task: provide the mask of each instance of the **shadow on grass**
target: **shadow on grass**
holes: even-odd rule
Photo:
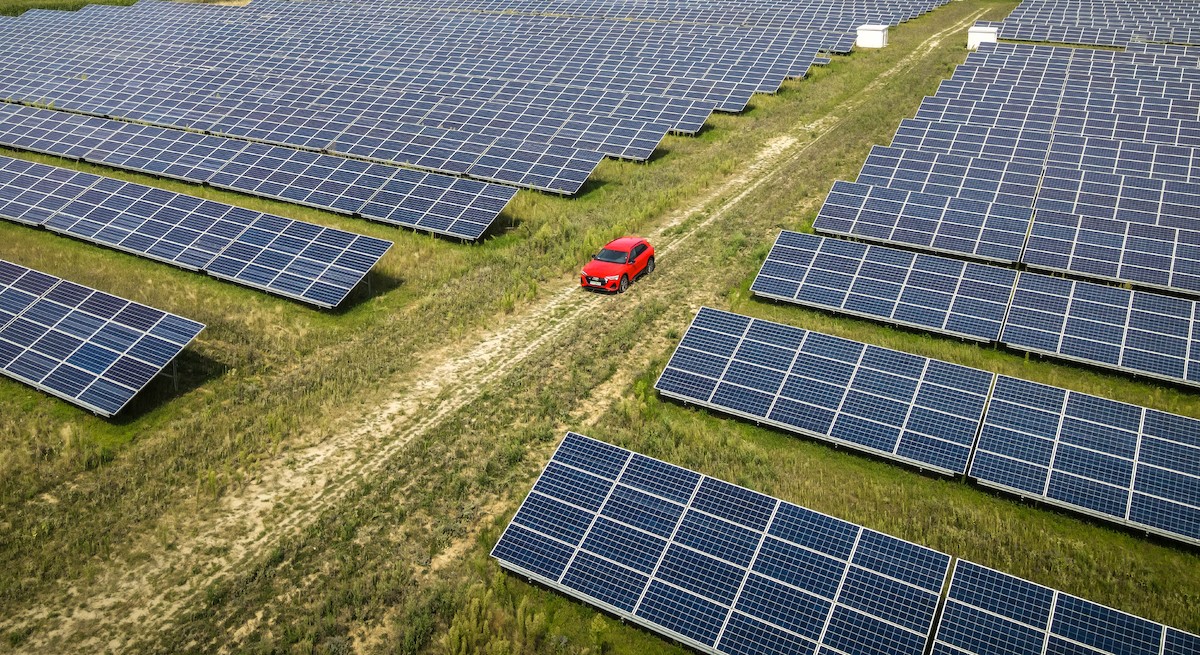
[[[406,282],[403,278],[387,274],[373,268],[351,291],[339,305],[326,311],[333,315],[342,315],[375,298],[380,297],[402,286]],[[312,309],[311,305],[293,300],[299,305]],[[286,301],[291,299],[280,297]]]
[[[204,355],[189,347],[185,349],[153,379],[115,416],[107,419],[111,424],[123,426],[131,424],[139,420],[149,413],[168,403],[193,391],[224,375],[228,369],[227,364]]]

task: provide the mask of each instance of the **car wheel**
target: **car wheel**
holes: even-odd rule
[[[653,256],[648,259],[645,269],[645,274],[651,274],[655,269],[655,260]]]
[[[619,284],[618,289],[618,293],[624,293],[629,288],[630,284],[629,279],[627,275],[622,275]]]

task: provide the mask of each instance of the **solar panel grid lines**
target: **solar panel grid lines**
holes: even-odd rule
[[[1200,316],[1196,301],[1187,299],[1026,272],[1018,275],[1016,289],[1000,339],[1005,345],[1018,350],[1039,353],[1192,386],[1200,386],[1200,346],[1196,343],[1200,332]]]
[[[751,286],[751,292],[756,295],[985,342],[998,340],[1016,278],[1015,270],[889,248],[784,231],[780,235]]]
[[[795,65],[797,66],[793,66],[793,68],[797,68],[798,73],[802,73],[803,72],[802,68],[806,68],[806,65]],[[367,29],[370,29],[370,26],[367,26]],[[150,35],[153,36],[157,37],[157,35]],[[428,59],[427,57],[426,60]]]
[[[1089,278],[1131,283],[1141,287],[1164,290],[1192,295],[1200,294],[1200,232],[1117,220],[1083,217],[1078,215],[1039,210],[1034,213],[1031,232],[1020,261],[1032,269],[1080,274]]]
[[[647,158],[673,124],[574,112],[567,114],[533,106],[444,97],[410,91],[380,91],[361,86],[355,93],[360,100],[348,106],[314,102],[313,82],[291,81],[291,88],[301,87],[294,99],[275,96],[290,88],[280,81],[269,97],[251,92],[267,93],[266,83],[243,76],[237,81],[224,76],[210,75],[220,85],[217,90],[199,89],[196,75],[158,74],[138,85],[117,71],[83,58],[76,67],[85,71],[52,83],[22,89],[19,80],[31,78],[26,60],[9,55],[10,65],[0,79],[13,98],[51,98],[58,107],[100,115],[111,115],[168,126],[178,126],[315,149],[324,149],[359,115],[378,110],[395,120],[496,137],[514,138],[601,152],[613,156],[638,160]],[[219,93],[220,103],[211,99]]]
[[[1023,105],[1013,105],[995,101],[980,101],[964,99],[954,99],[935,96],[926,96],[919,106],[914,118],[931,122],[970,124],[982,127],[1007,128],[1023,131],[1052,132],[1058,113],[1058,101],[1037,100]]]
[[[0,143],[196,182],[309,206],[459,238],[479,239],[515,194],[514,188],[324,154],[142,125],[16,105],[0,104],[0,115],[6,118],[0,133]],[[22,221],[21,214],[10,206],[6,217]],[[558,150],[546,147],[546,157],[552,157]],[[540,170],[534,164],[529,174]],[[30,216],[40,222],[39,213]]]
[[[1200,544],[1200,470],[1194,465],[1200,452],[1199,420],[1117,402],[1000,375],[985,415],[969,477],[985,485],[1154,533]]]
[[[91,187],[103,178],[99,176],[11,158],[1,158],[0,169],[6,178],[0,185],[0,215],[10,221],[33,226],[40,225],[56,211]]]
[[[1185,643],[1195,644],[1196,637],[1163,625],[964,560],[955,561],[943,618],[939,624],[932,652],[941,655],[987,655],[1000,643],[1011,653],[1074,652],[1104,655],[1135,653],[1150,655],[1188,652],[1178,648]]]
[[[861,450],[945,474],[963,473],[990,385],[992,374],[793,328],[705,308],[700,311],[654,387],[664,395],[798,433]]]
[[[1004,103],[1031,103],[1037,101],[1053,104],[1058,103],[1061,109],[1069,108],[1076,112],[1095,112],[1147,118],[1174,119],[1188,126],[1200,119],[1200,101],[1188,98],[1142,96],[1102,89],[1080,88],[1076,86],[1066,86],[1067,79],[1060,76],[1055,84],[1044,83],[1033,87],[1017,82],[995,82],[948,79],[942,81],[936,93],[937,97],[956,99],[971,99],[977,101],[996,101]]]
[[[836,180],[814,222],[813,229],[818,232],[856,237],[879,242],[910,245],[934,252],[956,254],[998,263],[1014,263],[1019,260],[1032,215],[1032,208],[987,202],[965,197],[955,197]]]
[[[1113,71],[1111,75],[1098,76],[1061,67],[1041,67],[988,63],[984,61],[973,63],[968,58],[968,63],[958,66],[950,79],[958,81],[997,84],[1009,84],[1028,87],[1055,87],[1074,90],[1085,89],[1094,92],[1108,92],[1140,97],[1155,98],[1191,99],[1199,95],[1200,85],[1194,82],[1155,80],[1119,75],[1119,71]]]
[[[623,449],[569,431],[490,553],[502,567],[706,653],[936,653],[940,655],[990,655],[997,652],[1037,655],[1043,652],[1182,654],[1200,638],[1138,617]]]
[[[391,242],[262,213],[134,183],[88,175],[87,186],[61,185],[56,180],[78,178],[78,174],[62,169],[0,157],[0,170],[15,172],[11,179],[0,180],[0,198],[13,200],[0,205],[0,217],[9,218],[10,211],[18,221],[108,247],[218,277],[325,308],[337,306],[390,248]]]
[[[875,145],[872,149],[861,170],[856,182],[871,185],[1015,206],[1032,206],[1044,171],[1041,166],[983,158],[973,158],[952,154],[936,154],[915,150]]]
[[[892,147],[931,152],[957,154],[1040,166],[1044,164],[1053,139],[1051,133],[1002,127],[987,127],[978,125],[905,118],[901,123],[891,143]]]
[[[203,324],[77,284],[0,259],[0,373],[108,418],[116,414],[205,328]]]
[[[1046,166],[1057,168],[1071,168],[1087,171],[1194,184],[1200,183],[1200,148],[1066,134],[1056,134],[1051,137],[1046,155]]]
[[[492,552],[502,565],[708,653],[760,652],[772,644],[846,649],[853,642],[893,645],[889,652],[920,654],[931,629],[937,597],[947,573],[949,557],[760,494],[569,432]],[[820,569],[808,576],[788,563],[806,561]]]
[[[1073,214],[1083,217],[1106,219],[1193,231],[1200,230],[1200,184],[1097,172],[1070,168],[1047,167],[1044,172],[1034,209]]]

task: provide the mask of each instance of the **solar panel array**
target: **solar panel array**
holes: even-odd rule
[[[1196,542],[1200,536],[1200,420],[1193,419],[1000,375],[985,415],[969,476],[984,484],[1160,534],[1181,535]]]
[[[1015,348],[1192,385],[1200,384],[1195,357],[1200,348],[1195,301],[1173,295],[1200,296],[1200,188],[1192,166],[1200,143],[1200,106],[1196,100],[1197,50],[1143,46],[1125,52],[998,43],[982,45],[919,109],[916,118],[904,120],[890,147],[874,147],[855,182],[836,181],[813,224],[815,231],[1075,276],[1084,280],[1060,280],[1028,271],[1017,276],[1002,333],[962,331],[943,324],[950,302],[971,303],[977,318],[988,310],[969,294],[959,297],[943,282],[944,298],[881,273],[876,262],[858,275],[866,256],[904,260],[912,255],[876,247],[859,249],[858,261],[793,261],[799,254],[778,242],[752,289],[759,295],[1007,345]],[[914,310],[890,304],[905,294],[938,301],[940,310],[916,322],[904,316]],[[1113,281],[1136,289],[1104,286]],[[963,265],[945,261],[946,270]]]
[[[191,270],[201,270],[217,277],[325,308],[338,306],[391,246],[391,242],[146,186],[7,157],[0,157],[0,217],[43,228]]]
[[[959,336],[989,342],[998,340],[1017,275],[1016,271],[943,257],[792,232],[782,231],[750,289],[757,295]]]
[[[116,414],[195,338],[206,326],[193,321],[0,259],[0,373],[106,417]]]
[[[901,655],[921,655],[929,635],[951,558],[941,553],[570,432],[491,553],[504,566],[709,653],[860,652],[864,649]]]
[[[873,0],[831,9],[807,0],[733,8],[721,2],[667,10],[635,4],[620,8],[606,0],[563,3],[552,16],[544,5],[522,7],[504,0],[483,3],[325,2],[313,5],[269,0],[238,8],[216,8],[146,0],[128,8],[87,7],[77,12],[29,11],[8,20],[0,40],[0,98],[43,108],[6,106],[0,144],[186,179],[468,239],[481,238],[513,191],[379,167],[386,164],[569,195],[580,192],[603,156],[647,161],[668,132],[696,133],[713,110],[742,111],[754,93],[773,93],[785,79],[803,77],[821,50],[849,51],[855,27],[864,22],[895,24],[936,8],[945,0]]]
[[[1200,304],[1192,300],[1067,279],[890,248],[783,231],[750,288],[755,295],[985,342],[997,342],[1022,351],[1035,352],[1200,387]]]
[[[1200,544],[1200,420],[1121,403],[744,316],[703,307],[685,334],[654,386],[662,395],[945,474],[964,475],[986,485],[1049,502],[1189,543]]]
[[[963,474],[992,380],[990,373],[703,307],[696,316],[655,386],[665,395],[771,425],[948,474]]]
[[[725,655],[759,653],[886,653],[951,655],[1056,652],[1173,655],[1196,652],[1200,637],[1059,592],[741,487],[573,433],[568,433],[491,552],[502,567],[707,653]],[[938,600],[949,575],[949,592],[944,603]]]
[[[1005,652],[1017,654],[1053,653],[1135,653],[1153,655],[1182,655],[1200,650],[1200,640],[1197,636],[1018,578],[959,558],[955,564],[948,593],[939,622],[932,652],[938,655],[986,655],[996,652],[997,645],[1002,644]]]
[[[999,37],[1010,40],[1116,46],[1121,46],[1135,42],[1200,45],[1200,18],[1196,15],[1194,5],[1186,0],[1163,0],[1127,2],[1116,0],[1025,0],[1000,24]]]
[[[466,239],[480,239],[517,191],[508,187],[330,155],[177,130],[9,104],[0,104],[0,145],[47,153],[244,192],[255,195]]]
[[[1066,358],[1195,386],[1200,385],[1200,305],[1192,300],[1061,278],[1024,273],[1019,277],[1000,341],[1015,348]]]

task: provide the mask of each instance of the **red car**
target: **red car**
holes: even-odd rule
[[[644,239],[636,237],[623,237],[606,244],[581,271],[581,286],[593,289],[599,289],[621,293],[627,290],[632,281],[653,271],[655,267],[655,249]]]

